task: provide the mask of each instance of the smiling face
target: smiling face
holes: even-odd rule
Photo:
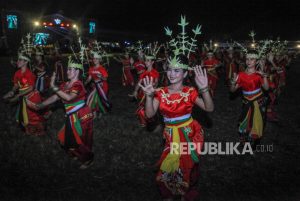
[[[167,76],[171,84],[176,84],[181,82],[182,83],[184,79],[187,75],[187,71],[186,73],[183,69],[178,69],[170,67],[168,67],[167,72]]]

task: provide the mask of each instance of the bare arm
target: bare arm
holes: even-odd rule
[[[37,111],[43,109],[49,105],[57,101],[58,99],[59,101],[59,97],[55,94],[53,95],[44,101],[40,103],[37,104],[32,102],[27,99],[26,98],[26,103],[28,107]]]
[[[214,109],[214,104],[210,94],[209,91],[205,91],[207,92],[202,93],[202,98],[197,97],[196,101],[195,102],[196,105],[205,111],[210,112],[212,112]]]
[[[85,85],[87,85],[92,79],[91,75],[90,74],[84,84]]]
[[[55,93],[62,99],[66,101],[70,101],[74,99],[79,95],[76,93],[71,92],[70,94],[64,92],[60,90]]]

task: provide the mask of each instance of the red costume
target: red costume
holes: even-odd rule
[[[216,71],[216,66],[220,64],[220,61],[216,60],[218,59],[211,58],[213,59],[206,59],[203,63],[203,67],[205,67],[207,69],[208,83],[210,90],[211,95],[214,96],[214,93],[217,85],[218,75]]]
[[[63,83],[59,88],[66,93],[76,93],[78,96],[74,100],[68,101],[63,101],[65,107],[66,115],[65,124],[61,130],[59,131],[58,138],[61,144],[66,151],[73,156],[78,158],[82,163],[84,162],[93,160],[92,144],[93,142],[93,115],[91,110],[85,103],[86,95],[86,91],[81,81],[77,81],[72,84],[72,86],[68,86],[67,83]]]
[[[149,119],[146,118],[145,113],[145,97],[143,91],[140,89],[139,89],[137,97],[140,100],[138,108],[136,112],[136,116],[137,115],[141,126],[147,126],[147,123],[154,122],[155,120],[155,118]],[[153,69],[150,71],[146,71],[140,75],[139,80],[141,80],[148,76],[150,79],[151,77],[154,79],[152,80],[157,82],[153,84],[156,85],[159,79],[159,74],[157,70]]]
[[[122,69],[123,73],[122,78],[122,82],[123,86],[129,86],[129,85],[133,86],[134,84],[134,80],[133,76],[131,72],[131,68],[130,59],[128,58],[129,59],[124,59],[120,60],[122,61],[123,68]]]
[[[43,100],[42,99],[38,91],[36,90],[32,90],[34,91],[29,92],[23,96],[20,97],[16,116],[16,119],[19,124],[25,128],[26,135],[27,134],[37,135],[41,135],[45,134],[44,129],[44,124],[43,124],[45,120],[43,116],[45,112],[41,111],[39,112],[31,109],[26,105],[25,98],[34,103],[39,103]],[[19,86],[19,92],[21,93],[27,90],[30,86],[34,88],[36,79],[36,77],[27,67],[26,69],[22,74],[22,70],[20,68],[14,75],[13,82]]]
[[[145,64],[143,61],[139,60],[137,61],[133,64],[133,65],[136,70],[138,75],[142,74],[146,69]]]
[[[278,118],[277,113],[275,110],[275,103],[277,96],[278,80],[278,76],[276,72],[277,71],[272,70],[272,66],[270,65],[266,65],[264,69],[265,69],[265,71],[268,75],[268,79],[269,89],[268,93],[269,97],[269,102],[267,108],[267,120],[270,121],[278,121]]]
[[[243,90],[243,105],[242,112],[240,117],[239,126],[239,130],[241,141],[248,141],[253,142],[253,140],[261,138],[263,134],[266,106],[266,99],[261,89],[263,82],[261,75],[257,73],[248,74],[244,72],[240,72],[238,75],[237,82],[238,86]]]
[[[230,56],[225,56],[224,60],[226,61],[226,79],[225,77],[226,82],[229,82],[233,77],[234,73],[237,73],[238,71],[237,65],[236,64],[233,58],[228,57]]]
[[[92,77],[93,84],[93,88],[87,99],[87,103],[90,108],[91,108],[93,112],[97,112],[106,113],[110,108],[110,104],[108,100],[108,84],[107,82],[108,74],[106,70],[103,66],[100,66],[96,67],[90,67],[89,70],[88,74]],[[106,79],[104,80],[102,79],[97,76],[102,75],[100,76]]]
[[[184,196],[185,200],[195,200],[198,194],[195,185],[199,176],[198,164],[200,151],[204,143],[203,132],[201,125],[191,117],[192,109],[198,96],[196,88],[184,86],[181,93],[169,94],[167,87],[161,88],[156,91],[155,97],[159,102],[159,112],[164,116],[165,128],[163,134],[166,141],[165,147],[159,161],[160,170],[157,174],[156,180],[159,186],[163,199],[170,198],[175,195],[179,195]],[[173,145],[174,143],[178,145],[186,145],[189,151],[184,153],[177,149],[173,150]],[[191,143],[195,144],[196,149],[191,149],[190,144],[186,143]],[[179,153],[175,154],[177,150]]]

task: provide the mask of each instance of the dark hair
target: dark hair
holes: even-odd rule
[[[83,71],[80,69],[76,69],[80,71],[79,72],[78,78],[79,80],[83,80]]]

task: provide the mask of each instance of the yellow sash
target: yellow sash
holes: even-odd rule
[[[163,161],[160,168],[162,171],[170,173],[174,173],[177,169],[178,170],[180,162],[180,141],[179,130],[180,128],[188,126],[193,120],[192,118],[188,118],[190,119],[178,125],[174,125],[166,124],[166,128],[167,128],[171,129],[172,133],[172,142],[170,143],[174,143],[177,149],[175,149],[175,148],[171,150],[172,146],[170,148],[170,152]]]

